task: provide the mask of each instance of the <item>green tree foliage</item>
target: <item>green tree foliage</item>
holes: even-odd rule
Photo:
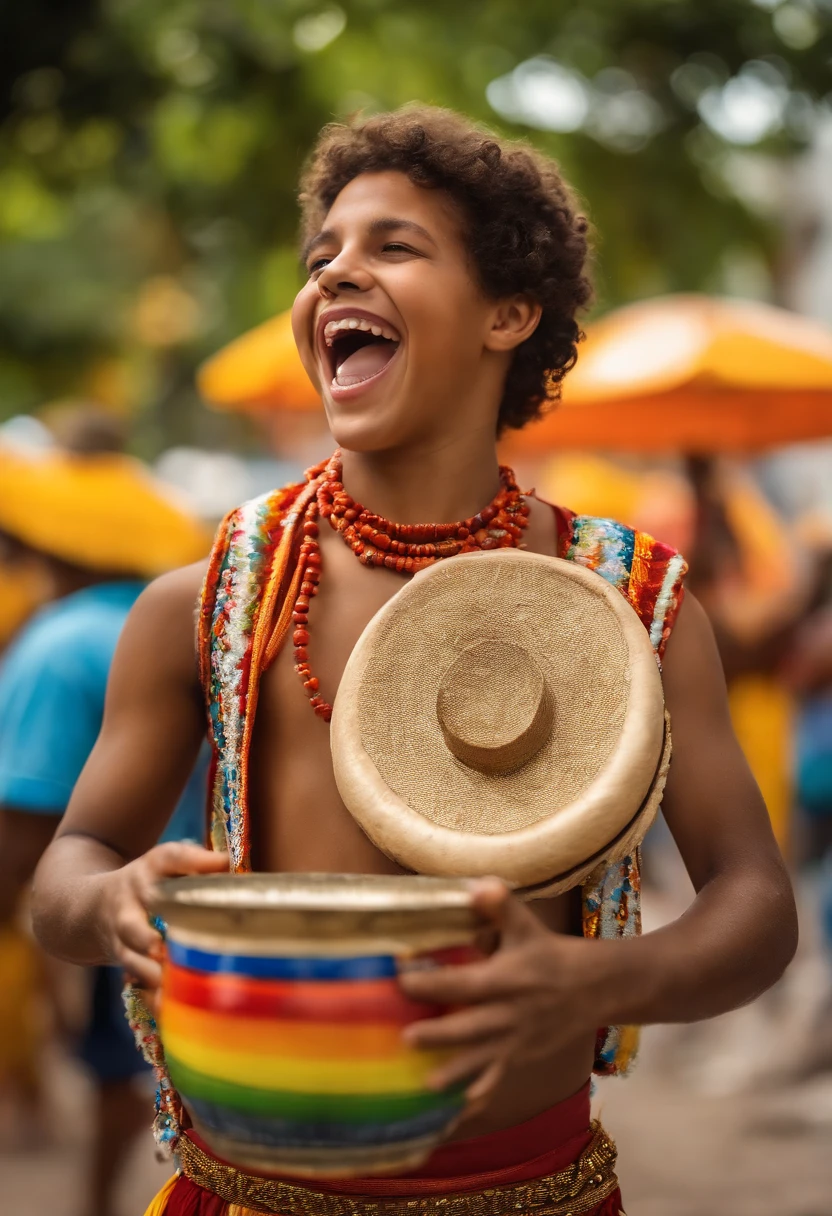
[[[31,0],[2,6],[0,37],[0,414],[32,406],[46,398],[87,390],[145,410],[147,448],[188,436],[206,423],[194,401],[192,376],[195,363],[230,337],[288,304],[299,281],[294,250],[295,178],[320,125],[358,110],[378,110],[416,99],[457,107],[509,134],[525,135],[556,156],[584,199],[599,234],[599,306],[667,290],[719,289],[727,249],[763,263],[772,256],[775,233],[734,189],[738,152],[788,157],[806,141],[830,80],[832,17],[826,0],[364,0]]]

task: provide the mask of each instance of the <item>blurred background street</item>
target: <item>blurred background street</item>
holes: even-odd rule
[[[332,450],[320,405],[298,362],[285,314],[302,280],[295,247],[297,172],[324,123],[417,100],[455,107],[556,157],[596,231],[596,293],[579,359],[556,412],[503,444],[522,484],[576,511],[615,517],[679,547],[691,563],[690,584],[710,615],[724,664],[734,724],[799,891],[801,950],[782,982],[756,1004],[707,1025],[649,1028],[633,1078],[600,1083],[595,1102],[619,1145],[627,1216],[828,1216],[832,1210],[832,441],[832,0],[359,0],[32,0],[0,10],[0,669],[33,622],[62,599],[54,570],[129,571],[136,584],[204,553],[217,520],[236,503],[289,480]],[[111,1081],[78,1060],[93,1005],[91,976],[45,963],[29,939],[24,901],[0,900],[0,1216],[87,1216],[98,1099]],[[153,1160],[151,1082],[128,1075],[118,1118],[128,1153],[110,1216],[139,1216],[170,1168]],[[647,928],[680,914],[692,892],[668,832],[659,824],[645,847]],[[133,512],[125,524],[114,508],[128,500]]]

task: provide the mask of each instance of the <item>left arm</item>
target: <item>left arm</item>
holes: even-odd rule
[[[665,695],[673,730],[674,750],[662,807],[697,894],[695,901],[678,920],[626,945],[628,983],[620,985],[610,1021],[635,1023],[692,1021],[717,1015],[755,999],[781,976],[797,948],[797,918],[791,885],[759,791],[732,730],[723,675],[709,623],[700,605],[689,595],[668,646],[664,672]]]
[[[426,1047],[460,1047],[460,1054],[435,1075],[438,1088],[478,1071],[481,1075],[468,1092],[472,1100],[484,1098],[511,1063],[549,1057],[589,1029],[603,1025],[690,1021],[711,1017],[752,1000],[780,977],[797,947],[797,918],[790,884],[763,802],[731,727],[724,679],[711,629],[701,605],[688,595],[670,641],[664,667],[665,698],[672,720],[674,749],[663,809],[697,893],[692,906],[676,921],[643,937],[614,941],[586,941],[553,933],[494,879],[477,884],[479,910],[501,933],[500,947],[488,960],[461,968],[408,974],[401,981],[412,997],[470,1006],[440,1018],[414,1024],[407,1032],[408,1041]]]

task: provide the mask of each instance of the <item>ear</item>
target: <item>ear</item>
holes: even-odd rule
[[[541,319],[542,308],[539,303],[526,296],[519,295],[499,302],[491,315],[491,325],[486,336],[485,343],[486,349],[498,352],[508,352],[514,350],[534,333]]]

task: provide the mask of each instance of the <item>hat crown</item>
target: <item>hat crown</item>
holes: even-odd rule
[[[554,718],[553,700],[542,673],[526,649],[512,643],[491,640],[478,642],[463,650],[442,677],[437,698],[436,712],[446,745],[457,758],[469,767],[491,774],[509,773],[523,766],[541,749],[550,737]]]

